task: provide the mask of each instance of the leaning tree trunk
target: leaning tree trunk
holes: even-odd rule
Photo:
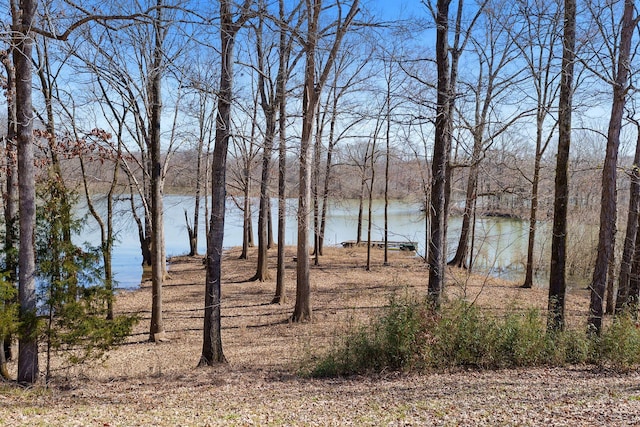
[[[629,280],[627,302],[626,306],[629,312],[632,316],[634,320],[637,320],[638,314],[640,295],[640,233],[636,233],[634,248],[629,275]],[[640,215],[637,219],[640,221]],[[639,222],[637,226],[640,226]]]
[[[471,233],[473,212],[474,210],[475,200],[477,196],[477,189],[478,171],[479,167],[478,162],[480,151],[477,147],[479,145],[476,137],[476,144],[474,144],[474,152],[472,158],[473,163],[470,167],[466,193],[465,204],[462,223],[461,232],[456,252],[453,258],[448,264],[460,268],[468,268],[467,260],[469,249],[469,241]]]
[[[531,195],[531,201],[529,221],[529,226],[527,252],[527,256],[525,278],[522,288],[532,288],[533,284],[534,257],[535,243],[535,239],[537,227],[538,198],[541,163],[541,153],[537,150],[534,162],[534,168]]]
[[[629,65],[632,39],[635,28],[633,16],[636,3],[632,0],[625,0],[620,39],[620,47],[615,81],[613,85],[613,100],[607,138],[607,145],[602,178],[602,185],[600,225],[598,249],[591,287],[590,307],[588,321],[589,330],[599,335],[602,328],[603,304],[607,275],[608,264],[613,250],[613,240],[615,236],[616,210],[616,187],[618,150],[629,76]]]
[[[629,292],[629,283],[632,259],[634,252],[634,248],[638,227],[640,200],[640,122],[636,122],[637,134],[637,139],[633,165],[630,173],[629,206],[628,211],[626,232],[624,242],[618,282],[618,289],[615,307],[615,312],[620,313],[624,310],[628,302]]]

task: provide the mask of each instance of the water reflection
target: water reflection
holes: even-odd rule
[[[507,218],[480,218],[476,220],[475,242],[473,256],[473,268],[488,271],[492,274],[513,278],[522,272],[526,258],[528,222]],[[115,219],[117,231],[113,257],[116,280],[121,288],[138,287],[142,274],[140,246],[134,221],[127,212],[128,202],[122,202],[121,211]],[[425,220],[420,203],[393,201],[389,207],[389,240],[418,242],[418,256],[423,256],[425,245]],[[184,216],[185,209],[192,218],[194,206],[193,197],[172,195],[165,196],[164,205],[166,252],[168,256],[185,254],[190,249]],[[357,239],[358,200],[342,200],[332,202],[328,208],[325,241],[326,245],[338,245],[344,241]],[[238,246],[242,245],[242,211],[230,200],[227,204],[224,247]],[[372,207],[372,240],[384,240],[384,205],[382,201],[375,201]],[[297,235],[295,219],[297,200],[290,198],[287,221],[286,242],[289,246],[295,244]],[[83,233],[75,238],[78,243],[87,242],[93,245],[99,245],[99,230],[90,216]],[[454,217],[449,220],[448,239],[449,259],[455,253],[462,218]],[[202,222],[199,229],[199,252],[204,254],[206,249],[205,228]],[[86,207],[79,206],[78,215],[86,215]],[[254,200],[254,218],[257,223],[257,200]],[[277,218],[277,207],[274,199],[273,208],[273,219]],[[366,236],[367,221],[363,225],[362,236]],[[98,209],[104,210],[104,203],[97,202]],[[201,218],[205,215],[203,207]]]

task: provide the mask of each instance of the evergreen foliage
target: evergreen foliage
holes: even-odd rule
[[[71,193],[55,178],[50,178],[47,185],[42,187],[39,193],[41,203],[38,207],[36,244],[39,299],[40,330],[45,340],[47,352],[47,378],[50,377],[51,365],[50,361],[52,352],[62,352],[67,364],[76,364],[103,357],[108,349],[124,340],[137,320],[136,316],[118,316],[111,320],[106,318],[108,303],[113,297],[112,292],[105,288],[102,278],[98,249],[85,250],[72,242],[71,235],[79,230],[84,221],[72,217],[69,207],[77,202],[75,195]]]

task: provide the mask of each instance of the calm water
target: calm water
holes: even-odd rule
[[[528,223],[519,220],[500,218],[483,218],[477,220],[474,256],[475,268],[487,271],[494,275],[506,275],[510,277],[523,269],[526,253]],[[140,284],[142,273],[140,249],[136,226],[127,210],[129,202],[122,202],[121,209],[115,220],[117,231],[113,256],[115,277],[120,288],[133,288]],[[389,240],[418,242],[418,254],[423,254],[425,245],[425,220],[419,203],[392,202],[389,207]],[[186,254],[189,248],[184,215],[185,209],[192,218],[194,206],[193,197],[171,195],[164,198],[166,252],[168,256]],[[328,210],[325,241],[326,245],[339,245],[343,240],[356,240],[358,201],[332,201]],[[227,204],[224,247],[242,246],[242,213],[230,199]],[[384,240],[384,203],[376,200],[373,205],[372,240]],[[78,243],[88,242],[92,245],[99,245],[99,231],[93,218],[88,217],[85,229],[81,235],[75,238]],[[287,222],[286,243],[291,246],[296,243],[296,228],[295,215],[296,199],[290,199]],[[450,257],[455,251],[460,230],[461,218],[450,218],[448,237]],[[199,230],[199,253],[204,254],[207,247],[203,222]],[[257,233],[257,198],[253,202],[254,229]],[[273,219],[277,218],[277,204],[273,199]],[[86,212],[86,207],[80,206],[77,213],[83,216]],[[366,238],[366,221],[363,226],[362,237]],[[204,210],[203,206],[200,221],[204,221]]]

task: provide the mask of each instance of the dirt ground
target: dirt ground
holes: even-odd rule
[[[546,368],[418,374],[389,373],[373,376],[330,379],[309,379],[296,375],[305,361],[329,347],[343,331],[376,315],[393,294],[413,293],[426,294],[427,268],[419,259],[400,252],[392,252],[389,266],[382,266],[382,251],[375,250],[372,272],[365,271],[365,249],[329,248],[311,273],[313,322],[302,324],[288,323],[295,299],[295,277],[294,248],[288,248],[287,302],[282,305],[270,305],[276,285],[273,280],[262,283],[245,281],[255,273],[256,253],[247,260],[238,260],[239,250],[228,251],[223,267],[223,345],[228,364],[210,368],[196,368],[201,353],[204,294],[204,269],[200,258],[176,257],[170,263],[170,277],[163,290],[165,328],[170,342],[155,344],[148,342],[151,295],[148,281],[138,290],[119,293],[115,311],[141,314],[142,320],[126,343],[111,351],[106,361],[87,366],[57,369],[49,389],[39,385],[26,390],[10,384],[0,385],[0,425],[129,426],[338,426],[349,425],[426,426],[526,425],[537,426],[609,426],[640,425],[640,372],[622,374],[598,371],[590,367]],[[533,306],[546,307],[546,289],[520,289],[518,284],[480,276],[467,278],[461,271],[449,273],[448,296],[463,295],[493,310]],[[575,288],[568,293],[567,308],[572,324],[579,326],[586,319],[587,293]]]

